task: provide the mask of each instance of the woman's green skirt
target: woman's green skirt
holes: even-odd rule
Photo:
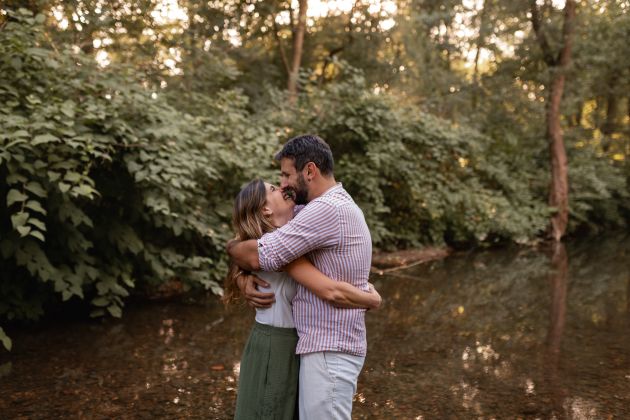
[[[235,417],[238,420],[269,419],[298,419],[297,408],[299,365],[299,356],[295,354],[298,337],[295,328],[282,328],[256,323],[253,327],[243,352],[240,369]]]

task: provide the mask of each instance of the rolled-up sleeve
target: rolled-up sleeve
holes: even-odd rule
[[[259,261],[261,269],[267,271],[277,271],[294,260],[316,249],[332,246],[338,243],[340,234],[339,223],[339,211],[334,205],[321,201],[313,201],[306,206],[287,224],[273,232],[263,235],[258,241],[258,249]]]

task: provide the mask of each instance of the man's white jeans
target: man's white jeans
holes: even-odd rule
[[[299,387],[299,412],[300,420],[326,420],[330,419],[339,420],[351,419],[352,405],[353,396],[356,391],[358,378],[364,363],[365,357],[351,355],[346,353],[326,351],[306,354],[302,354],[300,360]]]

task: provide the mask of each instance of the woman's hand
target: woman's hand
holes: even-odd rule
[[[246,300],[249,306],[256,308],[269,308],[275,301],[275,297],[274,293],[265,293],[258,291],[257,286],[265,287],[269,287],[268,283],[254,275],[250,273],[244,272],[238,276],[236,280],[238,286],[243,296]]]

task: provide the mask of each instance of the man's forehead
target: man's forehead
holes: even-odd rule
[[[283,157],[280,162],[281,170],[284,172],[295,172],[295,167],[294,160],[293,158]]]

